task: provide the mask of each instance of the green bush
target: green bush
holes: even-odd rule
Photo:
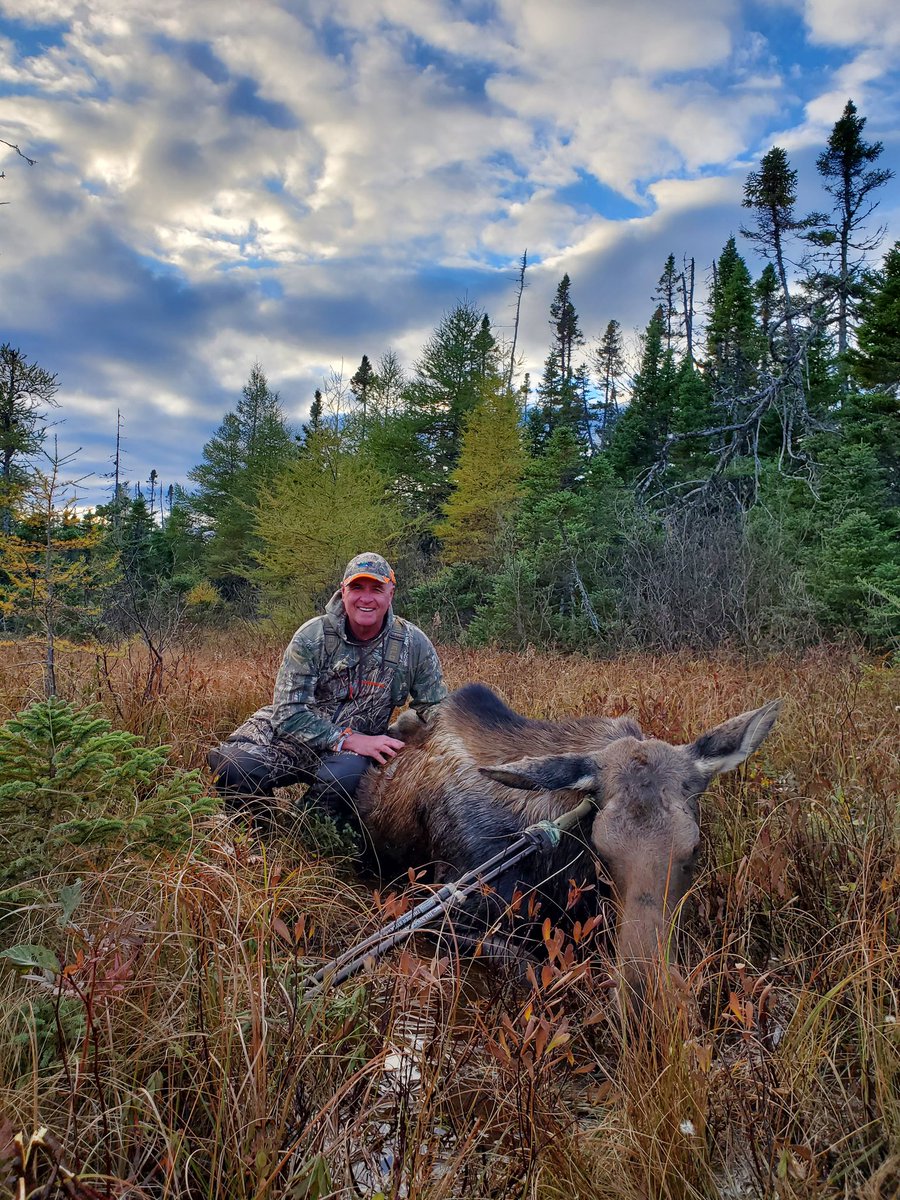
[[[169,746],[147,746],[140,737],[115,729],[92,708],[79,710],[56,698],[32,704],[0,727],[0,886],[8,886],[48,869],[74,865],[88,851],[93,861],[124,847],[140,850],[175,849],[189,837],[194,820],[213,811],[217,802],[205,795],[200,773],[173,769],[168,761]]]

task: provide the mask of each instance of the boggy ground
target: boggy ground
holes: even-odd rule
[[[900,816],[900,693],[897,667],[835,648],[767,661],[638,656],[614,661],[446,648],[441,654],[452,686],[476,679],[495,687],[513,707],[534,717],[631,712],[648,732],[677,742],[776,695],[786,700],[776,729],[749,765],[715,782],[704,803],[705,860],[674,948],[677,965],[644,1023],[624,1044],[604,965],[548,930],[546,960],[524,980],[456,962],[451,945],[415,944],[310,1005],[302,999],[303,982],[315,967],[397,913],[403,899],[365,887],[346,861],[315,853],[310,826],[262,844],[218,817],[197,829],[189,850],[151,860],[121,853],[93,872],[78,864],[84,895],[67,921],[57,900],[76,869],[68,862],[34,883],[28,900],[0,907],[0,941],[52,946],[63,972],[0,969],[0,1192],[14,1194],[14,1158],[26,1155],[37,1195],[168,1197],[348,1197],[735,1198],[888,1200],[900,1194]],[[104,657],[85,650],[63,654],[60,691],[75,702],[97,702],[117,726],[169,743],[180,766],[201,765],[205,747],[268,697],[281,648],[247,632],[176,650],[152,679],[137,648]],[[40,687],[39,647],[0,647],[0,720],[34,697]],[[43,1125],[45,1146],[27,1141]]]

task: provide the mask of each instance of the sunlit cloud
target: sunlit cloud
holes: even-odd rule
[[[531,264],[520,339],[531,374],[538,373],[548,342],[547,307],[560,275],[568,270],[585,327],[597,331],[612,317],[638,329],[650,318],[652,292],[667,254],[695,256],[701,276],[741,221],[740,194],[746,172],[775,141],[797,154],[807,176],[835,118],[851,94],[885,146],[885,166],[899,162],[895,6],[875,0],[798,0],[794,3],[705,0],[678,8],[658,0],[619,6],[576,0],[312,0],[302,8],[269,0],[249,5],[219,0],[0,0],[0,134],[40,160],[32,169],[1,145],[0,288],[15,299],[4,336],[60,375],[66,437],[99,462],[108,457],[117,406],[126,411],[133,457],[182,481],[258,359],[298,422],[332,365],[352,375],[363,352],[374,360],[391,346],[409,367],[440,315],[466,294],[484,304],[500,328],[509,326],[517,263],[527,248]],[[879,215],[899,237],[897,187],[891,187]]]

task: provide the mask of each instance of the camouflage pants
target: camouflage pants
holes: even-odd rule
[[[274,789],[300,783],[309,785],[304,804],[308,807],[315,805],[336,820],[344,820],[352,815],[356,787],[372,760],[352,753],[316,752],[291,738],[276,736],[272,722],[272,706],[265,706],[251,716],[221,744],[210,751],[207,757],[217,790],[231,810],[260,811],[259,800],[271,797]]]

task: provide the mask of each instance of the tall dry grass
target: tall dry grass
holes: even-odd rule
[[[303,999],[303,981],[318,964],[393,916],[402,900],[376,892],[344,862],[315,855],[303,829],[264,844],[221,820],[198,830],[189,853],[150,862],[124,857],[84,881],[83,901],[67,921],[55,901],[67,872],[36,881],[30,896],[2,910],[1,940],[52,947],[64,971],[0,971],[0,1161],[26,1157],[35,1194],[176,1197],[599,1197],[611,1200],[772,1197],[782,1200],[887,1200],[900,1194],[900,1038],[898,1034],[900,857],[900,690],[891,664],[832,649],[760,663],[735,658],[634,657],[605,662],[551,655],[446,650],[441,654],[450,684],[481,679],[530,716],[630,711],[650,733],[678,742],[775,695],[786,700],[776,729],[752,763],[715,783],[704,803],[705,864],[672,941],[673,971],[665,971],[640,1027],[623,1030],[602,959],[551,939],[546,960],[523,979],[457,960],[451,939],[416,943],[312,1004]],[[73,650],[61,669],[62,690],[73,701],[99,703],[118,726],[172,744],[179,763],[201,765],[206,747],[268,698],[281,649],[250,633],[187,646],[170,656],[159,691],[145,702],[146,665],[135,649],[111,659]],[[0,719],[19,707],[40,688],[39,652],[21,644],[0,649]],[[26,1135],[21,1149],[3,1147],[20,1130]],[[43,1125],[45,1145],[27,1141]]]

